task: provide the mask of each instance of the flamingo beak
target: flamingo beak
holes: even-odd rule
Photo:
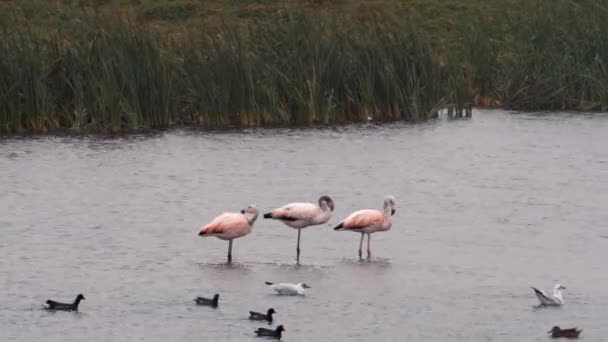
[[[391,216],[395,214],[396,210],[395,209],[391,209]]]
[[[245,212],[244,208],[243,210],[240,211],[242,215],[243,214],[245,213]]]

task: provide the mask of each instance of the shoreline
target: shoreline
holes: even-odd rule
[[[368,125],[381,126],[399,124],[412,125],[428,123],[437,120],[466,120],[471,119],[475,116],[465,117],[449,117],[446,108],[436,117],[418,121],[390,120],[377,120],[342,122],[325,124],[317,123],[311,125],[305,124],[295,124],[283,125],[279,124],[242,126],[234,125],[217,126],[213,127],[196,124],[176,125],[160,128],[146,128],[142,127],[132,130],[108,131],[89,129],[77,129],[61,128],[51,129],[44,132],[34,131],[25,131],[13,133],[0,133],[0,141],[4,139],[21,138],[53,137],[110,138],[126,138],[138,136],[152,136],[175,131],[181,131],[216,134],[231,133],[242,133],[248,130],[287,130],[291,129],[298,130],[336,129],[353,126],[364,126]],[[474,106],[471,110],[497,111],[511,112],[510,115],[527,114],[550,115],[564,114],[577,115],[607,115],[608,111],[590,111],[574,109],[552,110],[518,110],[501,107],[492,107]]]

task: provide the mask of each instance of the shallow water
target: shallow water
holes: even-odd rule
[[[454,121],[440,120],[418,125],[352,126],[329,129],[276,129],[213,133],[183,130],[153,135],[111,139],[72,137],[13,138],[0,140],[0,299],[0,341],[256,341],[252,330],[265,325],[246,320],[248,310],[276,309],[276,321],[286,327],[285,341],[544,341],[553,325],[582,327],[582,340],[599,341],[607,336],[608,274],[604,265],[608,254],[608,115],[570,114],[510,114],[500,111],[476,111],[472,120]],[[260,218],[249,236],[234,241],[233,266],[225,266],[227,243],[218,239],[197,237],[198,229],[220,212],[256,204],[262,212],[292,201],[315,201],[321,194],[329,194],[337,205],[329,224],[302,231],[302,266],[295,267],[296,230]],[[379,208],[385,195],[391,193],[398,199],[392,230],[372,236],[372,262],[357,262],[358,234],[332,231],[331,226],[357,208]],[[557,281],[567,286],[565,307],[539,310],[531,285],[547,290]],[[275,296],[263,281],[307,282],[311,287],[304,298]],[[70,302],[80,292],[86,295],[78,314],[45,312],[40,306],[48,298]],[[211,296],[218,291],[221,296],[218,310],[194,306],[193,297]]]

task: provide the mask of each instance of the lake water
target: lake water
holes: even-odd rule
[[[608,114],[514,114],[501,111],[475,111],[472,119],[456,121],[442,119],[422,124],[358,125],[326,129],[264,129],[214,133],[184,130],[124,138],[59,137],[3,138],[0,143],[0,339],[6,341],[256,341],[253,331],[264,324],[247,321],[248,311],[276,308],[276,322],[285,326],[284,341],[547,341],[551,326],[583,328],[583,341],[607,340],[608,295]],[[201,226],[223,211],[236,211],[254,203],[263,212],[293,201],[314,201],[326,193],[337,205],[329,224],[302,230],[302,266],[295,266],[296,230],[260,217],[250,235],[234,241],[233,266],[225,266],[227,241],[196,236]],[[332,226],[356,209],[381,207],[384,195],[392,194],[398,199],[392,230],[372,235],[372,262],[357,261],[359,234],[332,231]],[[567,286],[565,307],[539,310],[532,307],[538,303],[530,285],[549,291],[557,281]],[[263,281],[305,282],[311,286],[305,297],[276,297]],[[86,295],[78,314],[41,310],[47,298],[71,302],[78,293]],[[220,292],[220,307],[215,310],[194,305],[194,296],[210,296]]]

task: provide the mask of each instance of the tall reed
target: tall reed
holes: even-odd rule
[[[472,106],[502,106],[523,110],[559,109],[607,110],[608,101],[608,8],[599,0],[568,0],[542,1],[506,0],[497,4],[492,11],[480,11],[472,4],[460,6],[449,23],[432,28],[442,20],[415,15],[398,16],[388,13],[368,12],[342,19],[339,12],[325,12],[315,8],[286,9],[278,14],[253,17],[246,25],[227,23],[202,30],[183,31],[178,36],[161,34],[136,18],[110,17],[84,11],[80,20],[70,22],[69,30],[47,31],[34,27],[17,12],[0,11],[0,132],[41,131],[60,128],[111,131],[126,131],[142,128],[163,128],[178,125],[228,126],[275,125],[310,125],[375,120],[423,120],[437,116],[440,109],[448,107],[452,116],[469,116]]]
[[[451,59],[467,70],[467,77],[469,97],[481,99],[477,104],[487,105],[492,102],[510,108],[525,110],[557,110],[566,109],[589,110],[608,110],[608,76],[607,72],[608,44],[605,38],[608,31],[608,8],[604,2],[595,0],[574,1],[570,0],[557,0],[549,2],[540,0],[526,1],[511,0],[493,15],[470,17],[461,24],[449,40],[451,44],[448,53]]]
[[[118,131],[147,127],[160,128],[180,124],[199,124],[208,126],[290,124],[310,125],[367,120],[370,116],[378,120],[422,120],[436,115],[443,102],[440,78],[428,37],[411,26],[394,22],[392,26],[379,21],[340,23],[330,16],[315,17],[314,13],[298,11],[276,17],[259,19],[245,31],[229,26],[206,32],[191,32],[178,42],[171,42],[129,20],[105,21],[97,17],[86,18],[78,35],[68,35],[58,32],[45,39],[23,30],[3,30],[0,60],[0,89],[1,93],[0,120],[2,131],[41,130],[60,128]]]

